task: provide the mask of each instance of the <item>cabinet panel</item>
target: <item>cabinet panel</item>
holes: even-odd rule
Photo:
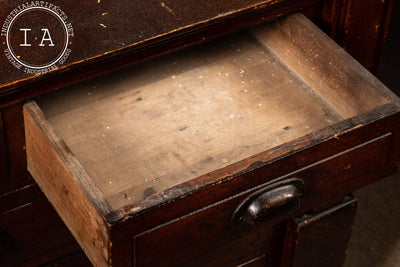
[[[6,164],[7,172],[0,180],[0,195],[16,190],[34,182],[31,178],[27,171],[27,167],[25,143],[24,129],[23,106],[21,103],[16,105],[10,106],[2,110],[1,113],[3,123],[2,123],[4,134],[5,161],[2,161],[2,164]],[[1,157],[1,150],[0,155]]]
[[[0,111],[0,180],[4,179],[8,176],[7,165],[6,149],[5,136],[3,121],[2,114]]]
[[[365,67],[375,74],[377,74],[387,32],[391,15],[393,0],[387,0],[383,1],[379,0],[358,1],[350,0],[329,0],[322,4],[305,10],[305,14],[316,23],[332,38],[339,44]]]
[[[289,220],[285,241],[285,248],[282,260],[282,266],[304,267],[313,266],[330,266],[334,267],[342,265],[347,251],[347,245],[350,238],[353,223],[356,210],[356,199],[352,196],[346,198],[342,203],[334,207],[313,215],[307,215]]]
[[[78,245],[55,211],[46,199],[40,198],[0,214],[0,266],[39,266],[47,263],[67,254],[81,250]]]

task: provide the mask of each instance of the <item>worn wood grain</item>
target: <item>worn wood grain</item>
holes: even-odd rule
[[[163,264],[167,266],[182,263],[194,257],[200,262],[208,258],[204,253],[215,245],[217,249],[223,249],[225,242],[237,243],[239,235],[250,234],[253,228],[248,228],[244,226],[233,228],[229,219],[240,201],[245,199],[248,195],[271,182],[270,181],[235,196],[231,196],[228,200],[194,212],[178,219],[165,223],[160,228],[156,225],[166,218],[173,211],[167,207],[156,216],[154,209],[151,214],[144,215],[143,226],[140,218],[130,221],[136,225],[131,231],[140,231],[140,227],[149,227],[149,215],[155,228],[142,233],[135,237],[135,252],[134,261],[143,264]],[[336,196],[346,194],[347,190],[354,190],[348,186],[352,181],[350,177],[358,177],[362,180],[362,175],[366,174],[382,165],[386,164],[389,153],[390,141],[389,135],[367,143],[301,169],[297,172],[289,173],[274,180],[284,179],[290,177],[301,177],[306,184],[307,192],[300,209],[294,212],[288,213],[281,217],[265,223],[271,226],[275,223],[319,206]],[[273,244],[265,247],[264,238],[257,241],[250,251],[240,250],[245,254],[235,253],[242,256],[238,260],[246,259],[246,253],[251,253],[256,247],[265,248],[258,252],[271,253],[271,262],[280,262],[279,256],[282,251],[280,245],[280,234],[279,227],[275,227],[273,233]],[[247,178],[261,176],[254,173],[249,173]],[[158,244],[150,252],[147,248],[152,244]],[[127,254],[125,259],[127,263],[132,255]],[[213,190],[207,190],[207,195],[214,194]],[[174,240],[173,246],[165,240]],[[213,256],[216,262],[224,262],[218,260]],[[177,203],[173,203],[174,207],[177,208]],[[266,237],[260,234],[259,238]],[[271,174],[270,170],[265,172]],[[113,241],[118,243],[117,239]]]
[[[145,3],[141,1],[115,1],[111,4],[105,1],[95,1],[84,3],[74,0],[63,1],[59,8],[68,16],[68,20],[74,28],[74,36],[70,45],[71,52],[67,62],[49,73],[42,75],[27,74],[22,70],[18,70],[10,64],[0,70],[0,95],[2,100],[9,96],[8,101],[12,99],[30,97],[35,94],[64,86],[111,70],[144,58],[195,42],[236,31],[267,20],[298,10],[303,7],[321,1],[317,0],[287,1],[283,0],[274,1],[270,0],[250,0],[242,1],[232,0],[221,3],[209,0],[193,1],[153,1]],[[17,6],[10,0],[0,1],[0,17],[7,18],[8,14]],[[5,42],[0,42],[0,47],[3,52],[6,48]],[[100,67],[92,68],[94,64],[101,65]],[[55,76],[66,79],[58,79],[54,81]],[[52,87],[48,88],[49,80]],[[84,75],[81,73],[85,67]],[[33,85],[37,90],[32,90]],[[112,63],[106,61],[111,59]]]
[[[387,89],[349,59],[348,55],[335,48],[326,50],[339,54],[335,59],[344,64],[346,76],[353,72],[367,88],[366,101],[361,97],[339,102],[337,106],[327,103],[327,96],[346,97],[353,92],[350,88],[329,92],[323,97],[313,89],[291,72],[291,64],[287,64],[274,54],[269,60],[275,67],[266,67],[262,61],[270,49],[260,45],[247,35],[241,42],[251,41],[252,45],[230,47],[220,42],[222,48],[207,62],[207,53],[200,53],[201,47],[195,50],[205,68],[190,61],[190,52],[183,52],[184,58],[189,64],[180,66],[176,56],[171,54],[172,64],[168,64],[162,59],[155,60],[147,68],[128,70],[124,75],[111,77],[119,89],[110,92],[108,83],[85,83],[87,91],[77,87],[50,97],[39,101],[50,117],[49,123],[34,104],[27,105],[27,132],[29,168],[34,176],[45,181],[43,173],[51,174],[52,180],[39,185],[50,189],[47,195],[59,206],[62,198],[69,197],[65,192],[77,191],[85,202],[71,208],[62,207],[58,212],[65,212],[66,224],[77,214],[79,219],[89,223],[80,229],[70,222],[69,226],[81,244],[88,244],[85,249],[93,263],[108,264],[103,258],[112,258],[114,266],[122,266],[139,261],[150,263],[142,246],[176,238],[178,246],[190,244],[181,248],[186,251],[187,259],[179,258],[173,251],[166,254],[172,264],[178,261],[202,261],[209,239],[227,249],[234,248],[239,233],[225,234],[233,229],[226,218],[233,213],[234,205],[227,205],[274,181],[295,176],[304,180],[308,192],[299,209],[265,224],[270,226],[311,209],[318,210],[330,199],[339,197],[376,180],[383,174],[392,171],[399,162],[399,102]],[[207,173],[194,176],[174,184],[167,184],[158,191],[146,186],[135,203],[127,193],[123,205],[107,206],[112,201],[94,181],[98,178],[82,169],[87,166],[78,155],[72,155],[50,124],[56,125],[58,117],[67,116],[58,127],[64,127],[60,135],[71,130],[86,133],[85,123],[96,120],[101,122],[90,135],[78,139],[74,133],[70,135],[73,142],[100,140],[104,154],[120,153],[125,147],[125,139],[117,138],[119,131],[111,132],[116,125],[122,129],[131,122],[134,135],[143,143],[149,139],[158,144],[138,157],[147,163],[146,168],[156,172],[163,157],[146,158],[150,152],[162,150],[164,146],[173,151],[204,128],[207,138],[218,137],[219,142],[207,149],[207,140],[197,139],[192,144],[201,152],[221,149],[230,150],[241,137],[251,144],[254,136],[238,127],[229,128],[225,120],[240,119],[235,110],[250,110],[253,125],[273,125],[283,119],[291,121],[291,100],[298,100],[308,122],[314,122],[314,115],[322,116],[319,127],[310,131],[295,127],[283,129],[282,134],[290,134],[302,129],[285,142],[275,143],[259,152],[250,150],[250,156],[242,155],[242,159],[229,161]],[[269,93],[271,79],[261,74],[279,70],[280,73],[290,73],[288,83]],[[97,254],[101,242],[91,245],[86,242],[95,238],[90,223],[102,230],[103,245],[112,243],[113,247],[105,247],[104,255]],[[184,166],[184,170],[190,170],[189,162],[199,162],[197,153],[191,156],[183,155],[181,159],[161,167],[170,172],[168,166]],[[110,172],[103,178],[111,187],[118,180],[119,172]],[[82,217],[79,208],[91,211],[98,220],[94,222]],[[185,135],[198,121],[197,114],[207,115],[191,135]],[[48,159],[62,171],[65,180],[56,180],[61,174],[49,166]],[[292,89],[290,83],[295,83],[296,99],[289,98],[286,90]],[[280,105],[290,104],[273,113],[273,102],[276,97]],[[249,254],[234,262],[240,264],[258,255]],[[251,83],[253,77],[253,85],[240,92],[243,81]],[[137,82],[129,78],[139,74],[146,78]],[[222,78],[218,73],[222,66],[229,69]],[[97,159],[99,155],[91,151],[88,161]],[[189,243],[193,236],[202,233],[195,244]],[[208,222],[208,233],[202,228],[201,221]],[[154,255],[171,251],[169,245]],[[184,82],[193,86],[191,90],[183,90]],[[58,98],[64,100],[52,107],[50,103]],[[350,105],[350,110],[335,112],[346,105]],[[207,109],[212,102],[218,103],[207,114]],[[190,127],[180,127],[183,117]],[[237,97],[252,90],[253,96]],[[141,116],[136,116],[132,109],[141,111]],[[276,131],[271,138],[283,137]],[[74,154],[81,148],[77,146],[71,149]],[[327,110],[328,114],[319,114],[317,110]],[[108,102],[118,104],[111,110]],[[179,116],[174,116],[177,110],[183,111]],[[89,116],[91,107],[97,111]],[[224,159],[216,153],[215,160]],[[307,98],[314,99],[309,107]],[[173,125],[171,132],[163,130]],[[70,147],[68,137],[62,136]],[[125,194],[121,187],[115,191]],[[212,54],[212,46],[205,47]],[[320,34],[313,34],[319,38],[324,39]],[[104,111],[114,110],[111,115]],[[251,58],[251,63],[242,64]],[[148,126],[147,121],[156,122]],[[123,144],[119,148],[116,140]],[[186,230],[194,234],[185,235]],[[212,90],[217,84],[219,90]],[[226,62],[220,66],[213,64]],[[368,99],[368,94],[376,99]],[[157,67],[156,62],[164,63]],[[365,107],[358,107],[365,102]]]
[[[388,102],[386,98],[360,74],[356,65],[352,63],[352,59],[346,55],[342,49],[324,34],[313,24],[303,16],[299,14],[284,18],[273,24],[269,27],[261,27],[254,31],[254,35],[288,65],[289,68],[306,82],[310,86],[331,106],[344,118],[349,118],[368,111]]]
[[[230,179],[222,179],[222,181],[211,186],[204,186],[210,182],[222,177],[229,178],[230,173],[236,173],[231,169],[226,169],[222,172],[215,172],[180,187],[181,195],[178,197],[174,195],[169,196],[165,193],[165,199],[153,198],[153,204],[157,201],[162,204],[149,210],[141,212],[139,216],[133,216],[132,220],[126,220],[113,225],[112,231],[113,244],[122,243],[131,240],[126,238],[126,233],[137,234],[180,217],[185,214],[192,212],[241,192],[254,188],[255,190],[264,183],[287,173],[304,167],[314,162],[318,159],[322,160],[322,165],[315,165],[310,169],[304,169],[305,173],[297,173],[296,177],[312,177],[306,173],[312,174],[322,166],[321,175],[310,180],[310,184],[314,183],[320,186],[315,192],[316,194],[304,203],[303,209],[298,210],[299,214],[311,209],[316,209],[332,199],[346,194],[375,181],[386,175],[395,171],[400,161],[398,157],[399,143],[395,136],[399,136],[399,129],[392,126],[400,121],[400,114],[390,115],[381,109],[374,120],[372,114],[365,117],[366,121],[355,120],[353,125],[363,124],[365,126],[343,132],[335,137],[320,143],[304,143],[300,150],[293,153],[294,147],[287,147],[289,152],[285,155],[285,147],[257,157],[261,161],[258,167],[251,168],[247,173],[242,173],[234,176]],[[329,164],[343,166],[342,170],[337,177],[347,176],[342,182],[330,189],[324,187],[324,177],[329,181],[335,181],[330,170]],[[122,263],[131,261],[133,246],[125,245],[116,250],[119,256],[118,261]],[[355,150],[350,150],[348,156],[335,158],[332,162],[323,160],[324,156],[328,156],[364,143],[368,146],[361,146]],[[359,172],[354,168],[349,167],[349,160],[357,162],[366,168],[364,172]],[[368,165],[361,164],[369,156],[377,157],[375,159],[371,158]],[[197,191],[182,195],[185,191],[194,188],[202,188]],[[235,167],[242,169],[249,165],[244,162]],[[374,136],[378,137],[377,142],[368,143]],[[385,153],[389,153],[388,160],[381,158]],[[392,130],[394,137],[384,136]],[[378,161],[384,165],[380,166],[375,165]],[[373,153],[366,153],[372,148]],[[125,246],[127,250],[122,251]],[[311,138],[315,140],[316,136]]]
[[[113,209],[117,209],[184,182],[297,138],[339,121],[340,117],[328,106],[305,84],[285,68],[285,63],[276,58],[246,34],[147,63],[109,77],[101,78],[56,94],[41,98],[38,102],[49,121],[80,162]]]
[[[98,265],[106,266],[110,263],[109,252],[109,239],[107,225],[103,214],[108,211],[108,206],[102,203],[102,196],[97,191],[78,162],[75,159],[62,141],[57,137],[49,124],[48,124],[40,110],[34,103],[27,103],[24,109],[26,132],[27,155],[29,164],[28,169],[48,199],[51,199],[53,205],[61,217],[90,259]]]
[[[320,17],[326,28],[326,31],[332,39],[336,41],[339,45],[343,46],[345,35],[345,24],[347,12],[349,4],[349,0],[329,0],[331,1],[326,1],[324,6],[322,10],[322,16]]]
[[[324,5],[320,5],[307,8],[305,14],[315,23],[320,27],[334,40],[362,64],[366,68],[376,75],[379,68],[379,63],[387,32],[392,10],[393,0],[388,0],[384,1],[378,0],[371,0],[362,2],[347,0],[329,0],[324,2]]]
[[[296,138],[338,121],[341,117],[336,114],[336,110],[347,118],[363,113],[388,102],[387,89],[357,68],[347,56],[339,57],[340,50],[323,36],[302,17],[294,16],[292,21],[286,21],[276,30],[259,30],[255,35],[264,42],[265,49],[245,35],[160,59],[120,73],[118,78],[114,75],[93,81],[41,99],[39,103],[57,132],[72,150],[112,208],[117,209],[136,202],[179,184]],[[298,71],[300,63],[295,63],[280,51],[275,54],[269,54],[270,49],[294,46],[302,34],[308,33],[300,42],[315,53],[330,55],[335,74],[317,82],[316,78],[325,75],[326,64],[315,60],[316,67],[309,66],[308,71],[300,70],[304,73],[316,73],[310,78],[305,76],[306,84],[313,84],[315,88],[310,88],[283,67],[294,64],[294,72]],[[284,32],[290,32],[292,43],[287,44],[285,36],[276,36]],[[346,80],[343,76],[354,80],[340,84],[337,80]],[[333,110],[326,106],[325,101],[334,106]],[[283,57],[285,61],[276,60],[275,56]],[[325,49],[329,52],[315,52],[319,49]],[[308,37],[312,38],[310,43],[304,42]],[[312,94],[317,90],[318,98]],[[356,95],[361,91],[365,96]],[[332,83],[339,87],[331,88]],[[372,86],[383,87],[378,90]]]
[[[364,66],[376,74],[379,67],[379,61],[383,51],[384,40],[386,39],[393,2],[393,0],[387,0],[383,1],[379,0],[369,0],[364,2],[349,0],[344,23],[344,34],[343,45],[346,50],[350,53]],[[368,5],[368,9],[364,8]]]
[[[271,238],[271,228],[265,227],[255,227],[247,225],[237,225],[233,226],[231,220],[234,211],[247,194],[244,194],[228,200],[187,215],[164,225],[135,236],[134,242],[135,248],[134,261],[136,266],[152,266],[156,265],[165,266],[201,266],[206,264],[212,266],[234,266],[262,255],[266,254]]]

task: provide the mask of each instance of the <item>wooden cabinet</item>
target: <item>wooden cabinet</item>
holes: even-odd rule
[[[347,253],[347,243],[350,238],[353,222],[352,218],[354,217],[356,209],[356,201],[353,196],[348,196],[341,203],[334,207],[313,215],[307,214],[300,217],[289,220],[285,237],[285,245],[286,249],[282,258],[282,266],[341,266]]]
[[[334,202],[356,189],[377,180],[381,174],[395,171],[399,160],[399,137],[400,103],[397,97],[302,15],[295,14],[221,40],[146,62],[116,73],[86,82],[26,104],[24,108],[28,169],[94,265],[137,266],[170,266],[194,264],[238,265],[265,257],[272,244],[272,228],[290,218]],[[255,200],[260,202],[259,208],[255,208]]]
[[[314,249],[303,245],[321,242],[315,234],[322,229],[326,230],[323,236],[330,239],[340,230],[335,243],[326,244],[326,252],[338,252],[331,264],[342,261],[350,228],[335,228],[332,222],[340,219],[347,227],[353,220],[354,202],[345,195],[394,171],[399,161],[399,102],[394,95],[311,23],[298,15],[281,19],[272,24],[248,30],[252,26],[279,18],[301,9],[332,37],[371,70],[375,70],[386,31],[392,1],[372,1],[367,13],[351,1],[319,0],[285,1],[225,1],[221,4],[214,1],[166,1],[160,2],[114,1],[112,6],[104,1],[82,2],[71,0],[57,6],[67,15],[75,33],[68,46],[71,50],[68,60],[58,68],[46,73],[33,74],[14,67],[4,56],[0,73],[0,240],[2,255],[0,265],[8,266],[23,265],[36,266],[48,263],[59,266],[90,266],[74,239],[95,265],[134,266],[150,265],[279,266],[309,264],[303,259]],[[245,219],[253,202],[271,204],[273,209],[258,209],[257,220]],[[0,17],[5,18],[17,7],[11,0],[0,1]],[[35,180],[56,209],[56,213],[37,186]],[[0,44],[1,52],[7,49],[5,39]],[[357,45],[360,40],[369,44],[364,47]],[[369,29],[379,25],[373,35]],[[68,227],[63,226],[57,212]]]

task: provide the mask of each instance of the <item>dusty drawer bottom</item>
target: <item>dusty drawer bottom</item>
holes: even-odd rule
[[[216,42],[150,61],[120,72],[68,88],[26,104],[24,108],[28,165],[29,171],[94,265],[150,265],[161,262],[169,265],[211,262],[226,252],[230,264],[240,264],[262,256],[261,252],[269,249],[272,236],[271,227],[309,210],[319,208],[344,195],[377,179],[395,169],[399,161],[399,101],[394,95],[303,16],[296,14],[267,25]],[[255,211],[254,227],[245,220],[232,221],[233,214],[241,205],[251,214],[252,201],[266,198],[268,204]],[[284,189],[293,190],[273,198],[271,192],[281,192],[281,183],[295,178],[303,185],[301,190],[291,184],[283,184]]]

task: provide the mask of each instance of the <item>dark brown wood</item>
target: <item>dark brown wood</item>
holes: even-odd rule
[[[270,267],[276,266],[280,266],[283,251],[284,247],[284,239],[286,232],[287,225],[287,221],[278,224],[273,227],[270,246],[268,248],[266,256],[264,259],[260,259],[260,261],[255,261],[255,264],[261,263],[257,266],[272,266]]]
[[[285,239],[285,248],[282,259],[281,266],[292,266],[296,267],[305,266],[342,266],[347,250],[347,245],[350,238],[353,223],[356,210],[356,206],[357,200],[353,197],[347,197],[341,204],[317,214],[305,215],[301,217],[289,220],[288,226]]]
[[[43,199],[45,197],[41,191],[38,186],[34,183],[35,184],[30,184],[23,187],[7,193],[0,195],[0,214],[2,214],[19,207],[26,204],[26,203],[30,203],[39,199]]]
[[[0,180],[2,180],[8,177],[7,162],[6,146],[5,139],[5,132],[3,122],[2,114],[0,112]]]
[[[48,267],[72,267],[70,266],[79,267],[89,267],[93,266],[82,251],[66,256],[46,264],[45,266]]]
[[[267,266],[268,261],[267,260],[267,256],[263,255],[263,256],[258,257],[242,264],[238,266],[243,267],[263,267]]]
[[[55,131],[65,142],[114,210],[141,200],[151,194],[155,194],[214,170],[223,168],[247,157],[254,155],[341,120],[340,115],[323,101],[317,92],[310,92],[302,81],[287,71],[286,65],[282,63],[248,33],[238,35],[142,64],[118,73],[122,83],[117,83],[114,74],[44,97],[37,101]],[[379,104],[387,99],[375,91],[376,99],[364,105],[348,101],[358,110]]]
[[[6,133],[8,161],[8,171],[10,177],[21,175],[26,172],[26,163],[24,131],[24,124],[22,110],[22,105],[20,104],[8,108],[3,110],[3,121]]]
[[[51,72],[43,75],[34,75],[18,71],[10,64],[0,72],[1,81],[0,92],[0,107],[23,100],[27,100],[32,96],[47,92],[94,77],[131,64],[139,60],[163,53],[214,37],[233,32],[298,10],[305,6],[311,5],[322,0],[287,1],[283,0],[274,1],[270,0],[223,1],[223,3],[207,0],[184,2],[168,1],[144,4],[140,1],[117,1],[111,6],[104,2],[93,2],[82,4],[71,0],[64,3],[60,7],[68,16],[70,22],[74,28],[74,36],[70,45],[71,53],[66,64]],[[0,16],[5,18],[13,9],[12,1],[1,1],[0,6]],[[0,46],[1,50],[5,51],[5,44],[1,41]],[[82,23],[82,16],[89,18],[86,23]]]
[[[137,266],[151,266],[155,265],[170,266],[189,266],[211,264],[211,266],[231,266],[240,264],[265,254],[269,245],[271,237],[271,230],[267,227],[257,227],[239,224],[232,227],[231,218],[235,209],[243,199],[243,196],[239,196],[206,209],[195,212],[176,220],[156,228],[135,236],[135,253],[134,261]]]
[[[5,134],[6,150],[8,175],[0,180],[0,195],[7,192],[17,189],[33,182],[27,173],[26,166],[26,152],[25,148],[24,123],[22,109],[22,103],[17,105],[14,105],[2,110],[3,123]]]
[[[346,137],[341,136],[339,140],[335,139],[327,143],[323,148],[319,146],[307,149],[305,154],[294,157],[288,157],[279,164],[278,163],[260,170],[238,178],[237,183],[230,181],[230,183],[223,183],[219,186],[210,187],[194,194],[175,201],[169,205],[165,205],[153,210],[142,217],[135,218],[135,221],[127,221],[121,225],[114,225],[113,229],[116,244],[125,236],[118,233],[125,233],[128,231],[139,231],[149,225],[149,221],[154,226],[172,219],[177,216],[179,210],[185,210],[203,205],[209,201],[216,201],[215,197],[222,193],[228,196],[238,188],[241,188],[256,177],[264,177],[268,175],[273,175],[283,169],[290,169],[294,166],[302,166],[299,159],[312,161],[318,154],[324,151],[327,152],[337,149],[346,143],[351,144],[358,143],[358,139],[363,139],[368,131],[361,134],[357,130]],[[309,205],[316,207],[329,200],[345,192],[350,192],[356,189],[374,181],[396,170],[397,166],[387,162],[388,165],[363,173],[353,174],[358,175],[356,179],[343,183],[329,191],[322,190],[322,193],[317,200]],[[373,126],[373,128],[382,129],[389,126],[393,122],[393,118],[388,118]],[[358,158],[358,156],[350,156],[342,162],[344,169],[348,168],[346,172],[352,169],[347,164],[349,158]],[[128,256],[132,248],[128,247],[128,251],[124,251]],[[398,148],[399,143],[395,142],[392,146]],[[370,154],[361,150],[360,155]],[[377,143],[375,148],[380,149],[381,145]],[[303,212],[307,211],[311,206],[307,206]],[[186,206],[188,202],[192,203],[191,207]],[[327,179],[332,180],[328,173]],[[332,163],[335,167],[338,162]],[[371,153],[381,153],[376,151]],[[358,168],[355,164],[353,168]],[[367,136],[373,133],[369,132]],[[328,162],[326,166],[330,166]],[[325,179],[317,179],[322,181]],[[360,165],[362,161],[360,158]]]
[[[270,251],[280,251],[279,247],[270,248],[273,227],[292,217],[310,210],[319,210],[331,201],[344,196],[394,170],[399,162],[399,128],[395,126],[400,122],[399,103],[397,98],[341,49],[302,17],[296,16],[280,20],[265,29],[255,29],[251,33],[257,45],[252,47],[266,47],[299,77],[305,81],[307,90],[317,93],[334,114],[330,123],[321,125],[319,130],[301,131],[283,144],[276,144],[260,153],[252,151],[250,155],[242,160],[230,162],[228,166],[216,167],[209,173],[173,184],[158,192],[142,193],[131,202],[126,195],[122,206],[109,197],[107,190],[115,190],[113,176],[102,176],[95,182],[87,167],[85,159],[78,151],[85,144],[81,143],[70,151],[63,140],[82,140],[78,133],[69,135],[68,125],[74,125],[76,117],[78,122],[89,113],[79,111],[79,106],[86,100],[80,97],[81,90],[65,91],[72,97],[63,97],[62,91],[49,101],[42,99],[43,110],[50,110],[48,121],[44,116],[40,108],[32,102],[25,105],[26,138],[29,169],[46,195],[50,199],[93,263],[97,265],[106,265],[112,262],[114,266],[163,264],[167,265],[186,264],[241,264],[263,256]],[[281,214],[256,227],[232,223],[231,218],[239,204],[251,194],[273,183],[295,177],[304,181],[306,191],[298,208]],[[133,103],[123,97],[118,97],[120,92],[114,92],[109,99],[104,95],[96,117],[101,119],[108,112],[101,109],[108,102],[116,101],[119,112],[124,113],[122,107],[134,106],[144,99],[135,95]],[[141,91],[147,98],[156,99],[151,93],[159,92],[162,97],[167,87],[165,77],[157,79],[162,85],[152,85],[153,91]],[[84,129],[85,133],[98,128],[89,126],[87,120],[81,128],[77,123],[74,129]],[[68,128],[61,130],[62,140],[55,131],[57,123]],[[184,139],[174,142],[167,138],[164,145],[173,147]],[[66,121],[58,120],[66,109],[70,115]],[[100,190],[98,182],[110,181],[109,186]],[[255,64],[253,72],[259,74],[262,66]],[[142,160],[153,153],[153,149],[141,157],[134,157]],[[193,83],[203,74],[188,78]],[[267,115],[254,112],[258,118],[264,119]],[[150,105],[153,111],[163,105]],[[69,111],[71,102],[77,113]],[[183,169],[190,172],[186,167],[193,163],[189,160],[189,164],[184,164]],[[221,254],[232,255],[227,258],[219,258]],[[122,184],[123,192],[127,192],[126,184]],[[64,100],[55,103],[58,95]],[[182,159],[173,170],[178,170]],[[122,106],[119,101],[129,101]],[[313,100],[310,107],[318,104]],[[208,125],[209,132],[215,129]],[[153,78],[156,73],[146,75]],[[121,172],[123,166],[113,174]],[[328,73],[324,79],[317,79]],[[246,247],[246,242],[254,245]]]
[[[38,266],[45,264],[65,255],[73,253],[80,250],[79,246],[61,220],[50,204],[45,198],[35,199],[18,207],[0,214],[0,237],[1,241],[0,246],[0,266]]]
[[[360,1],[349,1],[348,9],[346,13],[345,26],[343,45],[345,49],[363,65],[374,73],[377,73],[379,65],[379,61],[383,51],[383,47],[387,32],[393,3],[393,0],[379,1],[381,0],[371,0],[360,3]],[[368,9],[364,9],[366,5],[368,5]]]
[[[383,1],[379,0],[357,1],[349,0],[330,0],[326,2],[324,7],[320,6],[315,8],[306,10],[306,14],[323,29],[337,42],[366,68],[376,74],[379,67],[379,62],[382,54],[388,28],[393,2],[393,0]]]
[[[30,98],[94,77],[148,58],[203,41],[272,19],[318,2],[309,1],[226,1],[222,4],[209,1],[195,1],[196,5],[174,1],[147,3],[148,8],[142,8],[140,1],[116,1],[111,9],[105,1],[95,1],[83,4],[77,1],[64,1],[61,7],[69,16],[76,32],[72,44],[72,54],[64,68],[38,77],[30,76],[13,68],[3,68],[8,62],[2,62],[0,94],[0,106],[7,115],[0,124],[0,218],[1,265],[20,265],[33,266],[48,263],[59,266],[89,266],[81,251],[67,257],[61,257],[79,250],[69,234],[52,209],[41,197],[37,187],[26,173],[23,138],[21,103]],[[307,209],[319,210],[334,199],[372,182],[394,171],[400,162],[399,153],[400,147],[398,127],[400,120],[395,106],[385,106],[377,109],[372,113],[320,131],[291,145],[284,145],[268,152],[274,156],[259,155],[252,161],[244,162],[228,170],[214,172],[196,181],[175,187],[165,192],[165,200],[158,195],[148,198],[149,203],[139,203],[144,207],[142,214],[130,215],[131,207],[126,207],[123,217],[110,213],[108,219],[114,223],[122,222],[111,227],[112,244],[111,253],[114,266],[130,266],[133,261],[134,235],[139,236],[160,225],[174,223],[177,218],[185,223],[189,213],[194,212],[230,197],[259,188],[271,177],[275,178],[294,173],[299,169],[306,168],[299,174],[304,174],[314,194],[312,200],[306,200],[299,212],[303,212]],[[372,70],[376,68],[387,26],[392,0],[386,1],[375,0],[370,1],[331,0],[322,5],[314,6],[310,16],[338,42],[343,45],[364,64]],[[267,231],[265,227],[259,232],[267,235],[261,237],[248,229],[249,236],[241,236],[231,242],[216,240],[225,244],[218,250],[199,256],[191,263],[237,263],[246,266],[265,266],[267,262],[273,266],[278,266],[282,250],[283,234],[287,223],[283,222]],[[254,255],[248,250],[242,250],[241,246],[264,238],[271,240],[265,249],[267,257],[260,249]],[[4,19],[15,6],[13,0],[0,1],[0,18]],[[141,28],[149,36],[156,36],[141,43],[132,26]],[[341,175],[340,184],[328,179],[324,174],[337,172]],[[249,3],[259,3],[258,8],[252,7],[242,11],[238,6],[244,6]],[[198,12],[198,7],[209,2],[213,5],[204,12]],[[232,261],[221,259],[220,252],[232,256]],[[5,180],[5,170],[10,167],[11,176]],[[2,150],[2,134],[4,130],[5,148]],[[314,177],[319,177],[327,184],[319,185],[320,180]],[[4,51],[4,43],[0,42],[0,51]],[[197,6],[187,11],[184,6]],[[181,20],[176,19],[182,14],[186,17]],[[152,20],[161,16],[164,20]],[[162,30],[165,25],[172,28]],[[215,184],[216,176],[221,179]],[[378,25],[378,32],[372,31]],[[238,249],[242,254],[232,252]],[[82,20],[82,16],[92,19]],[[241,233],[233,233],[237,237]],[[145,16],[146,12],[152,16]]]

